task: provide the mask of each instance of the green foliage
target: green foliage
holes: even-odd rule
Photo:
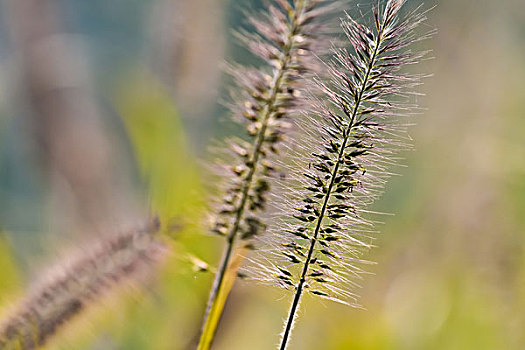
[[[0,292],[0,310],[9,305],[10,299],[14,297],[15,293],[18,292],[21,286],[20,274],[18,270],[12,254],[11,248],[3,232],[0,231],[0,279],[1,283]]]
[[[194,155],[188,151],[182,124],[167,90],[158,82],[146,74],[133,73],[120,86],[117,92],[116,104],[129,135],[140,171],[145,182],[152,210],[158,213],[162,222],[168,222],[173,219],[178,219],[178,224],[194,226],[201,214],[206,199],[203,193]]]

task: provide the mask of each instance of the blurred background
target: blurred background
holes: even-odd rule
[[[173,243],[174,253],[146,294],[137,291],[111,298],[74,322],[51,343],[49,349],[189,349],[197,334],[212,276],[196,272],[187,261],[188,253],[211,263],[217,262],[223,242],[203,231],[207,202],[215,187],[205,166],[214,160],[209,148],[225,137],[242,133],[228,121],[227,111],[219,104],[227,95],[228,82],[220,70],[224,60],[256,64],[236,42],[230,31],[244,24],[243,8],[260,9],[262,1],[254,0],[0,0],[0,311],[16,302],[28,285],[44,273],[45,267],[84,239],[115,233],[143,221],[150,214],[158,214],[162,222],[182,227]],[[435,7],[429,14],[428,29],[437,28],[439,33],[421,46],[432,49],[434,59],[425,61],[420,70],[434,74],[425,83],[419,103],[426,109],[411,132],[417,149],[404,155],[407,168],[397,169],[403,176],[393,178],[375,209],[396,214],[384,217],[377,248],[371,252],[371,258],[378,263],[361,283],[362,311],[306,297],[295,329],[291,349],[525,349],[525,3],[521,0],[427,0],[424,7]],[[240,282],[235,286],[218,332],[215,349],[270,349],[276,346],[291,296],[278,290]],[[370,16],[370,1],[357,0],[351,10]],[[408,0],[408,7],[421,3],[416,0]]]

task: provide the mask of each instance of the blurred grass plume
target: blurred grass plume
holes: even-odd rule
[[[88,304],[97,302],[104,294],[113,289],[125,281],[138,281],[147,277],[167,252],[166,246],[154,236],[159,229],[159,222],[155,220],[145,227],[127,232],[103,241],[99,241],[93,246],[85,247],[78,255],[62,260],[56,268],[43,276],[41,284],[28,293],[17,308],[11,312],[0,326],[0,348],[8,350],[28,350],[41,348],[59,331],[60,327],[69,322],[82,311]]]

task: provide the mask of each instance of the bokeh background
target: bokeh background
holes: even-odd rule
[[[141,222],[150,214],[158,214],[163,223],[179,228],[172,233],[173,254],[146,291],[137,290],[108,297],[70,325],[50,344],[49,349],[116,349],[135,350],[192,349],[213,276],[196,272],[189,262],[193,256],[213,264],[218,260],[223,241],[205,233],[206,205],[216,186],[206,167],[214,159],[209,149],[222,139],[242,132],[228,120],[227,112],[218,102],[227,95],[228,81],[220,70],[225,59],[254,63],[230,33],[243,24],[243,9],[260,10],[260,0],[1,0],[0,17],[0,311],[14,304],[34,281],[45,275],[46,266],[86,239],[111,234]],[[427,0],[424,7],[435,7],[429,14],[428,29],[437,28],[439,33],[421,46],[432,49],[434,59],[423,62],[421,69],[434,75],[425,81],[419,103],[426,109],[411,132],[416,150],[404,155],[407,168],[396,169],[404,176],[392,178],[376,208],[396,215],[384,217],[377,248],[370,255],[378,264],[370,268],[371,274],[361,281],[362,311],[306,297],[293,337],[292,349],[525,349],[525,3],[521,0]],[[291,296],[274,289],[241,282],[235,286],[218,332],[215,349],[270,349],[276,346]],[[354,0],[350,11],[370,15],[370,3],[365,0]],[[408,0],[408,6],[416,6],[420,1]]]

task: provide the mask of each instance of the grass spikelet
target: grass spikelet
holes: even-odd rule
[[[128,232],[99,243],[94,247],[83,249],[81,255],[72,258],[70,262],[62,261],[60,266],[50,276],[46,276],[46,281],[32,291],[0,326],[0,349],[7,349],[28,350],[41,348],[50,338],[54,336],[62,325],[70,321],[87,307],[91,303],[96,302],[103,294],[123,281],[131,278],[135,279],[150,273],[153,267],[166,252],[166,247],[154,238],[154,233],[160,228],[157,221],[145,228]]]
[[[304,133],[296,143],[300,149],[297,159],[290,167],[295,176],[294,180],[287,180],[287,195],[281,211],[287,215],[271,233],[260,238],[265,248],[260,257],[254,258],[256,278],[268,283],[278,285],[293,292],[294,296],[285,325],[280,348],[286,349],[302,295],[306,293],[350,305],[357,305],[357,297],[354,293],[356,282],[364,272],[363,264],[369,263],[361,257],[373,244],[374,223],[371,219],[367,207],[379,197],[390,174],[388,169],[396,163],[396,154],[409,146],[410,140],[406,132],[407,123],[406,118],[415,107],[411,102],[414,88],[422,77],[401,72],[403,67],[417,63],[426,53],[412,51],[411,44],[427,37],[416,34],[415,30],[425,19],[425,15],[416,10],[401,16],[400,12],[405,0],[390,0],[377,3],[373,10],[374,19],[371,25],[360,24],[348,15],[341,22],[350,46],[346,48],[333,50],[332,60],[326,65],[331,77],[326,81],[318,80],[315,88],[322,92],[320,98],[313,97],[309,100],[310,110],[301,122]]]
[[[291,126],[290,119],[302,101],[305,76],[309,76],[318,65],[314,55],[321,55],[327,47],[327,41],[320,38],[331,29],[322,21],[340,5],[339,1],[313,0],[276,0],[268,3],[266,14],[250,17],[249,21],[256,33],[243,32],[237,36],[251,52],[266,63],[260,68],[232,66],[229,70],[237,85],[234,94],[231,109],[236,120],[244,125],[247,133],[247,140],[229,140],[231,157],[220,169],[224,179],[228,179],[223,197],[218,202],[213,232],[226,238],[226,245],[219,265],[206,308],[201,334],[199,349],[208,349],[213,339],[224,302],[229,292],[225,278],[236,274],[226,272],[232,265],[235,248],[239,247],[240,251],[253,248],[251,240],[265,230],[266,224],[260,214],[266,209],[268,194],[271,188],[271,178],[282,174],[274,161],[279,152],[279,145],[285,140],[288,130]],[[217,297],[222,293],[222,298]]]

